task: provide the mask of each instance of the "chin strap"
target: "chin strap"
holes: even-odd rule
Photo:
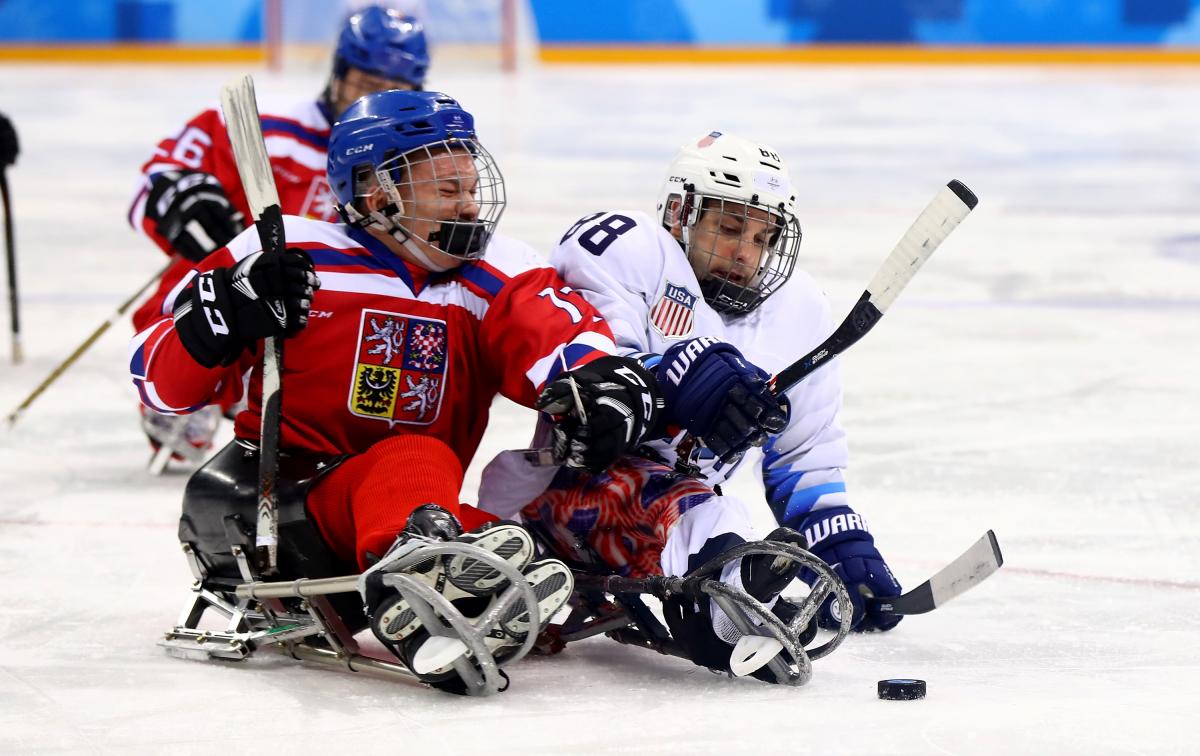
[[[413,236],[397,219],[402,215],[402,208],[393,203],[385,206],[364,216],[351,206],[344,209],[345,216],[351,224],[360,227],[375,227],[388,234],[414,256],[419,263],[432,272],[442,272],[455,268],[455,264],[436,264],[417,243]]]
[[[405,234],[406,238],[402,243],[405,248],[424,266],[432,272],[444,272],[458,266],[462,262],[454,257],[455,263],[449,264],[436,264],[424,253],[410,236]],[[403,232],[402,229],[397,233]],[[396,233],[392,234],[395,238]]]

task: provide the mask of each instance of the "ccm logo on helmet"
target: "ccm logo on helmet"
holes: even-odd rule
[[[344,155],[352,155],[370,151],[373,147],[373,143],[368,143],[368,144],[352,147],[345,150]]]

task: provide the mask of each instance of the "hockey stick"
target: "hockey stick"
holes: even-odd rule
[[[768,384],[774,394],[781,395],[856,342],[871,330],[924,263],[944,240],[975,207],[979,200],[961,181],[951,180],[935,197],[916,219],[881,265],[857,302],[833,334],[805,356],[785,368],[771,378]],[[684,474],[696,476],[700,469],[687,461],[698,442],[690,433],[677,444],[676,470]],[[562,464],[549,449],[520,450],[533,467]]]
[[[866,603],[868,611],[905,615],[921,614],[930,612],[978,584],[998,570],[1005,563],[993,530],[988,530],[980,539],[961,555],[917,588],[897,597],[885,599],[868,599]]]
[[[785,368],[770,380],[769,385],[776,395],[782,394],[863,337],[879,320],[924,263],[944,240],[975,207],[978,201],[975,195],[959,180],[952,180],[935,197],[917,218],[882,264],[849,314],[832,335],[804,357]]]
[[[928,613],[981,582],[999,569],[1004,561],[993,531],[988,530],[983,537],[957,558],[916,589],[890,599],[866,599],[866,611],[902,615],[908,615]],[[746,635],[739,639],[731,656],[731,672],[738,677],[750,674],[766,664],[784,647],[774,637]]]
[[[4,223],[4,232],[6,248],[9,302],[10,308],[11,357],[13,365],[20,364],[23,360],[23,352],[21,346],[15,250],[12,213],[6,166],[0,166],[0,194],[5,218]]]
[[[263,250],[284,253],[286,248],[281,207],[262,133],[252,76],[242,74],[222,88],[222,109],[240,177]],[[276,573],[278,531],[277,510],[277,484],[282,392],[279,373],[283,358],[283,340],[268,336],[264,341],[256,547],[256,566],[263,575]],[[281,326],[286,325],[286,315],[281,302],[269,302]]]
[[[855,343],[871,330],[924,263],[944,240],[974,208],[978,201],[975,195],[959,180],[952,180],[937,194],[916,219],[881,265],[851,311],[831,336],[806,355],[782,370],[768,381],[769,389],[777,396],[781,395]],[[700,440],[688,434],[678,444],[675,468],[679,473],[697,477],[701,468],[689,461]]]
[[[146,291],[158,282],[174,262],[173,257],[170,263],[157,272],[133,294],[127,299],[82,343],[37,386],[16,409],[7,415],[6,420],[7,427],[11,429],[31,404],[64,372],[82,356],[111,326],[121,318],[130,307],[144,295]]]

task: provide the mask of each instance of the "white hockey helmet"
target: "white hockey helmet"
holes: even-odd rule
[[[752,311],[786,282],[795,267],[802,232],[795,214],[795,193],[785,164],[773,149],[737,136],[714,131],[682,146],[671,164],[657,204],[663,226],[677,235],[700,284],[702,293],[709,305],[719,312],[738,314]]]

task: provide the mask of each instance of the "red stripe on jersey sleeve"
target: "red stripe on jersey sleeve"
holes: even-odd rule
[[[579,293],[569,290],[553,268],[539,268],[521,273],[508,280],[494,298],[481,326],[480,337],[483,356],[489,365],[503,395],[526,406],[532,407],[538,392],[552,370],[553,361],[545,363],[545,375],[533,376],[527,375],[539,361],[552,356],[577,339],[596,342],[591,349],[568,355],[576,367],[600,356],[606,351],[597,344],[611,343],[612,333],[593,307]]]

